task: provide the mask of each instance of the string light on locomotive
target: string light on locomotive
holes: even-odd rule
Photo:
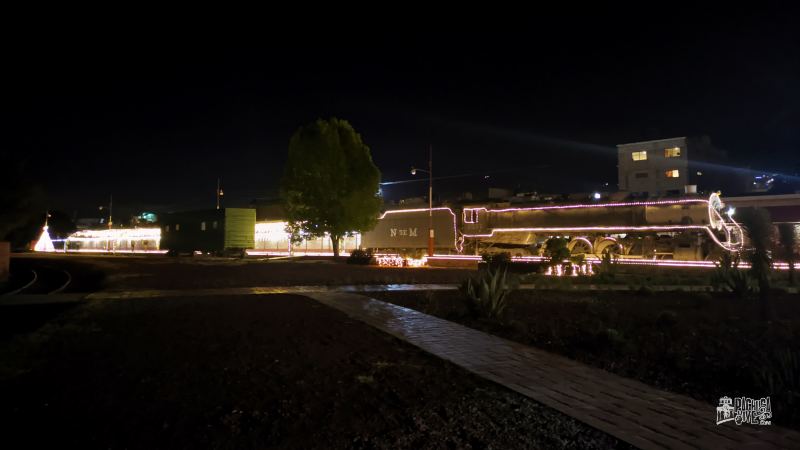
[[[427,257],[423,256],[422,258],[405,258],[399,255],[390,255],[376,255],[375,258],[377,265],[381,267],[422,267],[427,265]]]

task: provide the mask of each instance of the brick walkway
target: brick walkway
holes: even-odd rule
[[[196,289],[170,289],[148,290],[112,291],[100,291],[86,295],[87,300],[141,298],[178,297],[185,296],[251,295],[280,294],[288,293],[301,294],[316,292],[332,292],[365,293],[379,291],[414,291],[455,290],[459,288],[459,284],[363,284],[361,285],[306,285],[284,286],[240,287],[204,288]],[[560,290],[597,291],[626,291],[639,289],[624,285],[587,285],[577,284],[565,286]],[[711,288],[704,286],[651,286],[653,291],[679,291],[686,292],[691,291],[706,292]],[[522,290],[537,289],[534,284],[521,284],[518,289]]]
[[[716,426],[716,407],[687,397],[670,393],[540,350],[519,344],[409,309],[350,293],[334,292],[309,292],[303,294],[416,346],[434,355],[452,362],[482,377],[498,383],[642,449],[687,448],[719,449],[728,448],[800,448],[800,433],[774,426],[736,425],[731,422]]]

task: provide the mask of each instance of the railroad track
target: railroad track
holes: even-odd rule
[[[30,269],[26,278],[21,278],[18,284],[8,292],[2,294],[2,296],[25,295],[51,295],[63,292],[72,283],[72,276],[67,270],[45,267],[37,267],[34,269]]]

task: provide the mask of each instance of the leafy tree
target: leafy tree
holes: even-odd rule
[[[789,266],[788,276],[790,285],[794,283],[794,269],[796,256],[797,256],[795,251],[796,243],[795,225],[791,223],[782,223],[778,225],[779,240],[782,256],[787,262]]]
[[[23,243],[26,239],[30,239],[22,229],[29,223],[33,221],[36,214],[41,214],[41,222],[39,230],[44,220],[44,210],[42,204],[42,193],[40,188],[32,182],[26,174],[26,168],[24,162],[4,158],[0,158],[0,167],[2,171],[0,178],[0,241],[7,239],[13,241],[18,245]]]
[[[339,256],[339,240],[349,232],[363,232],[374,228],[380,210],[381,200],[378,194],[380,173],[372,160],[370,150],[363,142],[360,136],[347,121],[332,118],[328,120],[320,120],[299,128],[290,140],[288,158],[281,184],[281,196],[290,226],[308,236],[320,237],[329,232],[332,241],[334,255]]]
[[[747,208],[740,213],[740,219],[747,231],[750,243],[750,248],[747,252],[747,257],[751,265],[750,274],[757,281],[759,290],[759,297],[761,304],[762,319],[769,320],[774,315],[769,296],[770,284],[769,276],[772,264],[772,260],[769,252],[772,230],[772,225],[769,212],[761,208]]]
[[[69,215],[61,211],[51,211],[48,221],[50,234],[54,237],[65,238],[76,231],[76,226]]]

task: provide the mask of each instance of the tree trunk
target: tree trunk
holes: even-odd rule
[[[341,236],[340,235],[331,233],[330,236],[331,239],[334,256],[334,257],[338,257],[339,255],[339,242],[341,238]]]

